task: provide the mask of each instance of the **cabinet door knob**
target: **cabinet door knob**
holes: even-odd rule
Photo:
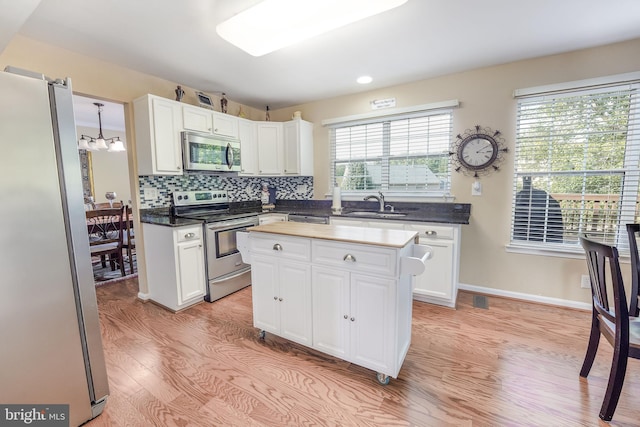
[[[275,296],[272,298],[277,301],[279,299],[277,298],[279,297]]]
[[[356,318],[352,317],[350,319],[352,322],[356,320],[354,319]]]
[[[273,245],[273,250],[280,251],[282,251],[282,246],[279,244],[277,243]]]
[[[352,255],[350,254],[348,254],[343,257],[343,261],[356,262],[356,258]]]
[[[343,319],[348,319],[348,315],[345,314],[343,317],[345,318]]]
[[[281,302],[284,300],[281,298],[280,298],[277,300]]]

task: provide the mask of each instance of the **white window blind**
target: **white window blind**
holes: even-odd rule
[[[413,192],[442,194],[449,192],[450,184],[449,149],[452,131],[452,110],[440,110],[386,118],[371,119],[363,122],[334,125],[331,130],[332,162],[332,179],[345,192],[360,192],[367,193],[373,190],[403,193]]]
[[[511,244],[574,250],[579,250],[578,234],[582,234],[627,249],[627,238],[625,224],[638,220],[638,204],[640,144],[640,115],[638,82],[590,89],[578,89],[521,97],[518,100],[511,238]]]

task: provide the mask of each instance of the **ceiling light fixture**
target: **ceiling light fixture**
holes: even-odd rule
[[[368,84],[372,82],[372,77],[367,75],[365,75],[357,78],[357,83],[362,84]]]
[[[403,5],[408,0],[316,0],[312,1],[288,0],[265,0],[217,25],[216,32],[225,40],[254,56],[261,56],[271,52],[363,19]]]
[[[83,134],[78,142],[78,149],[82,149],[92,151],[106,150],[109,152],[120,152],[125,151],[124,143],[120,139],[120,137],[114,137],[105,139],[103,136],[101,120],[101,114],[104,104],[100,103],[92,103],[98,107],[99,131],[99,136],[96,138]],[[107,147],[107,140],[109,144]]]

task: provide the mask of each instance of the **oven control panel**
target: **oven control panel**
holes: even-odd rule
[[[177,191],[173,192],[173,201],[175,206],[191,206],[204,205],[228,203],[228,194],[226,190],[203,190],[199,191]]]

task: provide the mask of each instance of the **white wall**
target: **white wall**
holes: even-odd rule
[[[122,200],[126,204],[130,204],[131,199],[130,180],[129,169],[127,159],[127,152],[114,152],[99,151],[91,153],[94,188],[94,201],[97,203],[108,202],[104,195],[108,191],[116,191],[116,201]],[[106,138],[119,137],[124,142],[125,148],[129,148],[124,133],[103,129],[103,134]],[[77,127],[77,132],[78,138],[83,134],[96,137],[100,131],[98,129],[86,127]]]

